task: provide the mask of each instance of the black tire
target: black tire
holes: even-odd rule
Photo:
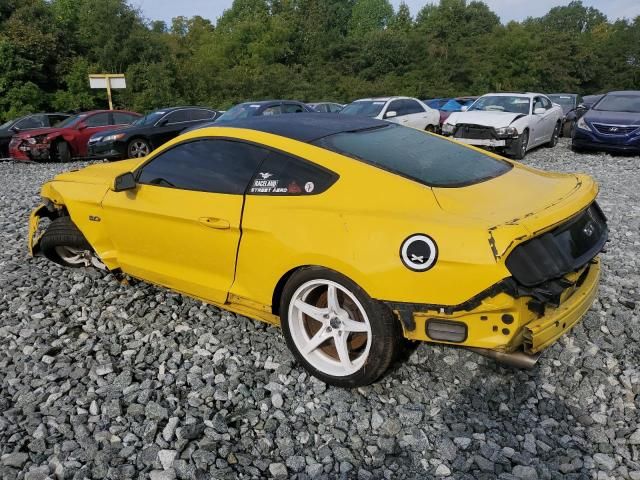
[[[55,151],[54,155],[57,162],[64,163],[70,162],[72,158],[71,152],[69,144],[65,140],[61,140],[54,145]]]
[[[564,122],[562,130],[562,136],[566,138],[571,138],[573,129],[574,121],[570,120]]]
[[[147,156],[152,150],[150,143],[146,140],[142,138],[133,138],[127,145],[127,158],[142,158]]]
[[[40,249],[44,256],[50,260],[63,266],[77,268],[85,266],[84,262],[74,263],[70,263],[63,258],[60,253],[60,247],[64,248],[66,247],[78,250],[85,250],[90,252],[92,248],[84,236],[68,216],[55,218],[50,224],[40,240]]]
[[[425,127],[425,131],[432,133],[435,133],[435,127],[432,125],[430,124]]]
[[[529,138],[529,131],[525,130],[518,138],[516,142],[513,144],[511,156],[517,160],[521,160],[525,157],[527,149]]]
[[[377,380],[385,373],[396,358],[398,350],[402,344],[402,330],[398,321],[387,306],[373,299],[361,288],[355,283],[346,277],[334,271],[318,267],[306,267],[295,272],[286,283],[280,302],[280,314],[282,330],[288,347],[298,362],[312,375],[328,384],[345,388],[354,388],[370,384]],[[327,280],[337,283],[351,292],[361,304],[367,315],[371,329],[371,344],[369,352],[364,363],[360,369],[354,373],[344,376],[329,375],[315,368],[302,354],[298,349],[292,335],[289,319],[289,307],[293,296],[300,287],[308,282],[315,280]]]
[[[545,146],[549,148],[552,148],[556,146],[558,142],[559,137],[561,128],[561,123],[557,122],[552,133],[551,139],[550,140]]]

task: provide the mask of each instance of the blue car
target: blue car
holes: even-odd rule
[[[618,91],[607,93],[583,116],[577,121],[572,138],[572,147],[575,151],[586,150],[598,150],[625,153],[640,153],[640,91]]]

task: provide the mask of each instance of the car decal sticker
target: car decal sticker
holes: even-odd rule
[[[427,235],[423,234],[413,234],[403,241],[400,250],[400,257],[403,264],[409,269],[416,272],[423,272],[428,270],[435,265],[438,255],[437,245],[433,239]]]

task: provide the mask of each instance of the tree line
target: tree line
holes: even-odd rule
[[[552,9],[542,17],[501,24],[499,17],[482,1],[446,0],[424,6],[413,18],[406,3],[395,10],[388,0],[236,0],[216,22],[200,17],[175,17],[170,24],[148,19],[124,0],[1,0],[0,5],[0,120],[35,111],[68,111],[106,107],[105,92],[88,88],[89,73],[126,73],[129,88],[115,93],[115,105],[141,112],[160,107],[187,103],[225,108],[242,101],[269,98],[289,98],[307,101],[333,100],[347,102],[360,97],[383,95],[407,95],[421,98],[481,94],[490,91],[525,91],[595,93],[615,89],[640,89],[640,18],[609,21],[603,13],[578,1]]]

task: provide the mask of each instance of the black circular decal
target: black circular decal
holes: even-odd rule
[[[438,253],[436,244],[432,238],[424,234],[414,234],[403,241],[400,250],[400,255],[402,263],[408,268],[413,271],[420,272],[426,271],[433,267],[436,262]]]

